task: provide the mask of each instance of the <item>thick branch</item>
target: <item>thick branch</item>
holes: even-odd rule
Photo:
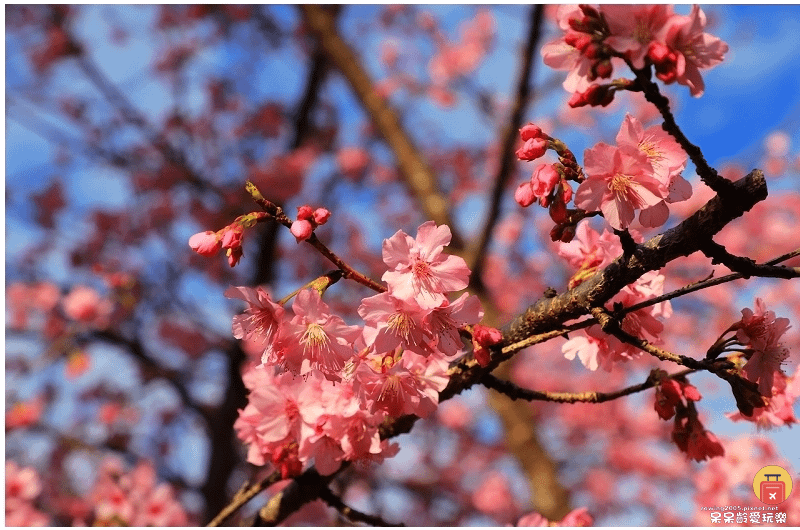
[[[767,198],[766,180],[760,170],[754,170],[746,177],[732,184],[732,192],[723,196],[717,195],[698,211],[677,226],[652,238],[639,247],[639,252],[632,256],[618,258],[604,270],[598,272],[575,288],[554,298],[541,299],[507,327],[504,334],[504,344],[520,341],[532,335],[548,331],[566,321],[588,313],[591,307],[601,306],[626,285],[633,282],[647,272],[659,269],[677,257],[686,256],[701,249],[708,237],[712,237],[731,221],[750,209],[758,202]]]
[[[404,129],[398,114],[376,90],[374,84],[356,54],[337,32],[333,15],[320,5],[302,5],[300,8],[307,26],[320,43],[324,52],[345,77],[363,106],[371,117],[376,127],[394,153],[399,167],[419,203],[429,218],[440,224],[445,224],[451,227],[453,234],[451,248],[462,249],[464,245],[450,216],[448,200],[439,190],[436,178],[431,168]]]

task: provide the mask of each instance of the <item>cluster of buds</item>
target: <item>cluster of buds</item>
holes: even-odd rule
[[[616,92],[623,90],[636,91],[635,82],[624,78],[614,79],[611,83],[603,84],[592,83],[584,92],[575,92],[568,102],[569,107],[576,108],[586,106],[608,106],[613,100]]]
[[[495,328],[477,324],[472,327],[472,339],[474,356],[480,366],[485,367],[489,365],[491,353],[489,348],[498,344],[503,340],[502,332]]]
[[[699,419],[697,410],[694,403],[700,400],[701,396],[697,388],[688,383],[684,378],[672,378],[662,370],[656,370],[652,376],[659,380],[656,387],[654,408],[662,419],[667,420],[674,416],[674,426],[672,436],[674,442],[682,452],[686,453],[688,457],[699,462],[706,459],[724,455],[724,449],[715,435],[705,429]]]
[[[695,402],[700,400],[701,396],[697,388],[688,383],[685,379],[678,379],[669,377],[667,373],[662,370],[657,370],[655,376],[660,381],[656,387],[654,408],[660,417],[665,420],[671,419],[676,413],[676,406],[680,409],[686,408],[689,402]]]
[[[242,243],[243,243],[244,230],[267,218],[267,214],[263,212],[252,212],[252,213],[240,216],[231,224],[216,232],[206,231],[195,234],[189,239],[189,246],[200,255],[208,257],[213,256],[222,249],[226,249],[229,264],[232,268],[237,264],[243,255]]]
[[[568,243],[574,235],[577,222],[585,217],[585,211],[566,208],[572,199],[573,191],[569,181],[582,182],[585,177],[574,155],[563,142],[542,132],[541,128],[529,122],[519,131],[524,144],[515,153],[520,160],[531,161],[540,158],[549,149],[556,151],[560,162],[552,164],[539,164],[534,170],[530,180],[519,185],[514,194],[516,202],[525,208],[537,201],[541,207],[549,208],[550,215],[556,225],[550,233],[553,241],[560,240]]]
[[[312,235],[313,231],[317,226],[325,224],[331,215],[327,209],[321,207],[314,210],[308,205],[305,205],[297,207],[298,212],[296,221],[292,223],[290,230],[298,242],[306,240]]]
[[[588,60],[590,64],[586,76],[589,81],[593,81],[599,78],[606,79],[610,78],[613,70],[611,59],[615,53],[613,49],[604,42],[605,38],[611,33],[602,15],[592,6],[583,4],[578,6],[583,17],[572,17],[568,19],[569,28],[564,36],[564,42],[580,52],[581,56]]]

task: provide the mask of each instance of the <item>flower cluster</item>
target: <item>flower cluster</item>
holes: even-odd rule
[[[259,466],[271,461],[286,476],[296,475],[311,459],[320,473],[331,474],[345,461],[375,460],[391,455],[394,447],[380,441],[378,427],[385,417],[412,414],[425,418],[438,407],[438,393],[446,387],[448,362],[465,352],[459,331],[480,321],[483,313],[478,299],[465,293],[452,301],[447,294],[466,288],[470,272],[463,258],[442,253],[452,236],[448,227],[429,222],[420,225],[416,239],[400,231],[383,243],[383,259],[388,269],[383,276],[388,291],[363,299],[358,311],[364,326],[348,325],[323,302],[320,288],[301,289],[296,295],[290,310],[275,301],[261,288],[234,287],[226,291],[226,296],[243,300],[249,304],[244,314],[233,317],[233,336],[263,344],[262,365],[248,369],[244,379],[251,392],[249,402],[235,425],[239,437],[249,446],[248,461]],[[485,346],[498,338],[488,330],[480,338]]]
[[[617,238],[605,231],[601,236],[586,223],[581,223],[576,233],[576,239],[569,243],[559,243],[558,253],[579,269],[570,281],[571,288],[578,285],[597,270],[605,267],[618,256],[622,254],[622,248]],[[596,324],[585,329],[585,335],[576,335],[562,345],[562,351],[567,359],[573,359],[577,356],[585,367],[594,372],[599,366],[610,372],[616,362],[622,362],[639,357],[643,353],[638,348],[602,331],[600,325]],[[660,343],[659,335],[663,330],[663,325],[657,318],[671,316],[671,307],[669,302],[663,302],[625,314],[621,324],[621,329],[631,335],[643,338],[654,344]],[[625,287],[605,305],[610,309],[619,304],[624,308],[663,294],[664,276],[652,270]],[[641,241],[641,236],[637,233],[633,233],[634,240]]]
[[[35,469],[29,467],[21,468],[13,461],[9,460],[5,465],[5,523],[9,526],[46,526],[50,523],[47,515],[36,508],[33,503],[42,491],[41,481]]]
[[[313,209],[308,205],[304,205],[297,208],[298,212],[296,221],[292,223],[290,230],[295,237],[298,243],[309,238],[316,227],[326,223],[330,216],[330,212],[324,208]]]
[[[194,251],[203,256],[210,257],[215,255],[222,249],[226,249],[229,265],[233,268],[243,256],[243,245],[244,230],[267,218],[267,214],[263,212],[254,212],[239,217],[231,224],[216,232],[205,231],[192,235],[189,240],[189,245]]]
[[[530,124],[520,130],[524,145],[516,152],[519,160],[533,160],[542,156],[549,147],[559,153],[559,164],[540,164],[534,171],[530,181],[520,185],[515,194],[516,201],[525,208],[538,199],[540,205],[549,206],[551,218],[557,223],[557,233],[553,239],[569,242],[574,234],[575,224],[589,212],[600,211],[611,226],[618,230],[626,229],[633,221],[638,210],[638,220],[645,227],[656,227],[665,223],[669,215],[668,204],[688,199],[692,193],[691,185],[681,175],[689,157],[673,138],[656,125],[647,129],[635,118],[628,113],[617,135],[615,147],[602,142],[584,152],[584,169],[579,168],[573,154],[559,141],[545,135],[536,125]],[[574,197],[574,205],[581,210],[570,210],[565,206],[573,197],[569,179],[580,183]],[[564,236],[566,227],[570,229],[568,237]]]
[[[595,83],[599,79],[611,79],[615,60],[623,59],[632,69],[639,70],[653,66],[659,79],[668,84],[675,82],[688,86],[693,97],[700,97],[705,87],[699,70],[714,67],[722,61],[729,48],[726,43],[704,31],[707,23],[705,13],[695,4],[688,15],[675,14],[671,5],[604,5],[597,7],[586,5],[562,5],[557,12],[557,22],[564,35],[542,47],[544,63],[555,69],[569,71],[563,87],[574,95],[569,104],[574,107],[586,105],[609,105],[616,90],[627,88],[629,84],[625,79],[605,84]]]
[[[188,522],[187,514],[176,498],[175,492],[171,485],[164,483],[158,484],[155,470],[150,462],[142,462],[129,474],[125,472],[122,462],[114,458],[107,458],[102,464],[98,478],[90,495],[94,508],[95,526],[125,525],[130,526],[186,526]]]
[[[765,407],[756,407],[749,417],[741,412],[728,415],[735,421],[742,420],[751,421],[764,428],[775,426],[790,425],[798,422],[793,410],[793,405],[800,395],[800,378],[796,372],[792,378],[785,376],[781,366],[789,359],[790,351],[779,341],[790,327],[788,319],[776,317],[774,311],[768,310],[762,299],[755,298],[755,309],[746,308],[742,310],[742,318],[728,328],[726,332],[735,332],[735,336],[725,339],[721,338],[717,343],[728,348],[735,345],[744,346],[744,350],[739,353],[739,361],[745,363],[741,367],[741,374],[748,380],[758,384],[758,391],[766,399]]]
[[[692,195],[691,185],[681,176],[688,157],[673,138],[656,126],[644,130],[640,122],[628,114],[616,138],[617,146],[611,146],[601,142],[584,153],[584,168],[588,178],[577,188],[574,205],[587,211],[600,211],[611,226],[619,230],[627,228],[634,219],[635,213],[639,209],[639,221],[643,226],[656,227],[665,223],[669,215],[668,203],[686,200]]]

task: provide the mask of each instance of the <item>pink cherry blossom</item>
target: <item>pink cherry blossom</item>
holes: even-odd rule
[[[524,207],[528,207],[536,200],[536,196],[533,190],[533,188],[530,182],[525,182],[520,184],[516,190],[514,196],[515,200],[520,206]]]
[[[430,311],[420,308],[413,300],[407,301],[396,298],[390,293],[382,293],[377,295],[363,299],[358,311],[361,316],[367,324],[364,329],[365,343],[373,346],[376,352],[384,352],[392,350],[399,346],[415,351],[421,354],[430,354],[431,350],[428,344],[432,339],[432,335],[423,325],[423,320]]]
[[[599,6],[610,31],[610,35],[605,39],[605,43],[618,52],[625,54],[631,61],[634,67],[638,69],[644,67],[644,62],[650,42],[656,39],[657,34],[664,26],[668,19],[673,13],[672,5],[635,5],[610,4]]]
[[[540,164],[533,172],[530,183],[535,197],[542,199],[550,195],[555,187],[562,178],[552,164]]]
[[[697,5],[693,5],[689,16],[672,15],[659,34],[659,40],[663,41],[676,54],[675,71],[675,79],[681,84],[688,86],[692,96],[699,97],[704,93],[704,83],[700,73],[700,69],[712,68],[722,62],[728,50],[728,45],[720,39],[704,32],[707,21],[705,14]]]
[[[393,295],[402,299],[413,299],[423,310],[439,306],[446,299],[445,292],[462,290],[467,286],[470,272],[463,258],[456,256],[442,254],[443,248],[451,242],[451,231],[446,225],[436,226],[433,221],[428,221],[419,227],[416,239],[411,238],[401,230],[383,242],[383,259],[389,270],[381,278],[387,282]]]
[[[282,306],[272,301],[270,295],[261,286],[254,289],[247,287],[230,287],[223,294],[228,298],[236,298],[247,302],[248,306],[243,314],[234,316],[232,322],[232,331],[235,338],[245,340],[254,339],[263,342],[270,342],[277,331],[285,311]]]
[[[435,410],[438,404],[438,392],[444,389],[447,384],[447,362],[441,359],[420,356],[409,350],[401,352],[397,350],[380,355],[372,355],[359,364],[354,376],[357,389],[370,412],[383,411],[395,417],[405,414],[414,414],[421,417],[426,417]]]
[[[290,322],[286,324],[286,335],[296,347],[292,349],[292,358],[287,358],[287,362],[299,367],[301,374],[317,368],[333,381],[339,378],[338,373],[355,353],[352,344],[361,333],[359,326],[347,326],[340,316],[331,314],[330,309],[321,299],[319,292],[314,289],[305,289],[297,293],[292,308],[295,315]]]
[[[733,421],[749,421],[753,423],[760,429],[766,429],[794,424],[800,422],[794,412],[794,405],[800,396],[800,371],[796,371],[793,377],[789,378],[782,374],[774,374],[773,385],[768,404],[764,407],[755,408],[751,416],[746,416],[739,411],[726,415]]]
[[[588,177],[578,188],[575,195],[575,205],[587,211],[601,210],[608,223],[613,227],[619,230],[627,228],[633,220],[636,210],[643,210],[663,204],[663,200],[668,194],[668,188],[654,177],[652,167],[644,153],[628,146],[616,147],[603,143],[599,143],[594,147],[586,151],[584,156],[585,170]],[[657,223],[666,221],[666,216],[660,215],[656,218],[647,220]]]
[[[742,370],[743,374],[748,380],[759,383],[759,390],[762,395],[769,397],[772,391],[774,378],[776,373],[781,373],[781,365],[788,359],[790,352],[779,340],[790,327],[788,318],[776,318],[775,312],[766,310],[766,306],[759,297],[755,301],[756,311],[746,308],[742,312],[742,319],[733,326],[737,334],[737,338],[742,344],[749,345],[754,351]]]

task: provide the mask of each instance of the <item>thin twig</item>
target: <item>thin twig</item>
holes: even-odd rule
[[[522,388],[511,382],[501,380],[488,373],[481,379],[481,383],[488,388],[498,391],[514,400],[521,399],[528,401],[545,401],[570,404],[579,403],[601,403],[613,400],[652,388],[658,384],[658,380],[650,375],[643,383],[612,392],[598,392],[594,391],[576,392],[563,392],[539,391]],[[680,378],[697,371],[693,369],[687,369],[668,376],[672,378]]]
[[[282,478],[280,472],[276,471],[267,477],[250,487],[246,482],[235,495],[229,504],[223,508],[218,515],[207,524],[208,527],[215,527],[219,526],[236,511],[257,495]]]
[[[389,523],[377,516],[365,514],[348,506],[337,496],[329,489],[325,488],[320,494],[320,498],[330,506],[334,508],[345,517],[351,521],[364,523],[373,526],[379,527],[404,526],[403,524],[395,524]]]
[[[306,242],[311,245],[343,272],[343,277],[357,282],[370,288],[379,293],[387,291],[387,288],[354,269],[344,261],[317,238],[316,234],[312,233]],[[264,211],[271,216],[278,222],[288,228],[291,228],[292,222],[290,218],[283,212],[283,209],[265,198],[258,189],[252,182],[248,181],[245,187],[255,202],[261,206]]]

